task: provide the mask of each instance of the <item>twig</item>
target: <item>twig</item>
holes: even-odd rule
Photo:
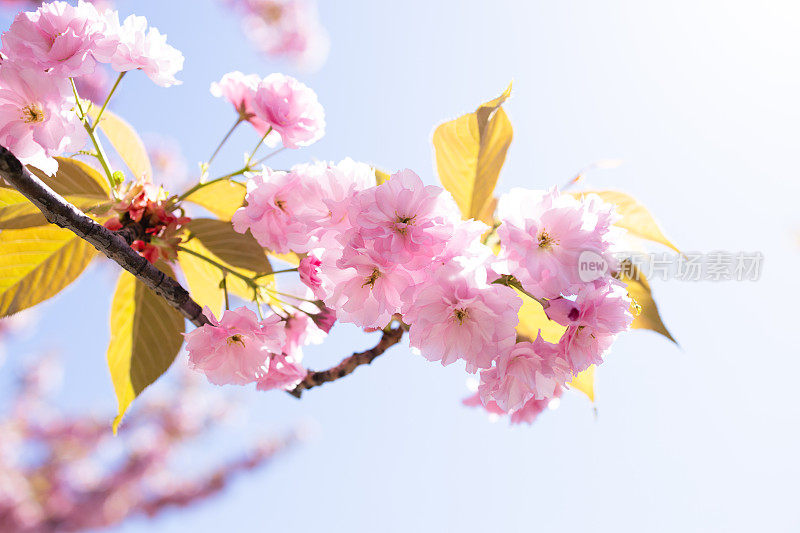
[[[405,325],[391,329],[385,329],[378,344],[372,348],[363,352],[355,353],[330,369],[321,371],[310,371],[304,379],[293,389],[287,392],[299,399],[304,391],[341,378],[350,374],[359,366],[369,364],[391,347],[400,342],[406,330]]]
[[[201,308],[178,282],[162,272],[131,248],[125,238],[109,230],[86,215],[59,195],[26,169],[14,155],[5,148],[0,145],[0,176],[27,198],[41,211],[49,222],[71,231],[124,268],[165,300],[198,327],[209,323]]]

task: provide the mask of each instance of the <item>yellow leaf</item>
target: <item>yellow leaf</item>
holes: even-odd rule
[[[278,260],[290,265],[294,267],[298,266],[301,260],[306,254],[299,255],[293,252],[289,252],[284,254],[280,254],[272,252],[268,252],[270,256],[271,256]]]
[[[197,218],[188,223],[185,227],[209,250],[226,265],[250,271],[259,274],[266,274],[272,272],[267,256],[264,250],[250,233],[241,234],[235,231],[230,222],[220,220]]]
[[[622,218],[616,225],[627,230],[632,234],[638,237],[665,245],[677,252],[682,253],[675,245],[665,237],[659,226],[649,211],[633,197],[625,193],[614,191],[583,191],[575,195],[596,194],[606,201],[615,205]]]
[[[30,227],[43,226],[49,224],[45,217],[37,207],[21,194],[11,188],[0,187],[0,229],[21,229]],[[65,199],[83,211],[87,211],[103,202],[95,197],[89,197],[66,195]]]
[[[633,301],[631,311],[635,316],[631,328],[652,330],[661,334],[676,344],[678,344],[667,329],[661,318],[656,304],[652,296],[649,283],[643,273],[629,260],[623,260],[620,265],[620,271],[617,276],[622,281],[626,283],[628,292]]]
[[[186,197],[186,201],[194,203],[203,207],[218,217],[223,220],[230,221],[233,214],[243,204],[246,193],[246,188],[241,184],[227,180],[223,180],[209,185],[198,190]]]
[[[250,278],[272,271],[263,249],[258,246],[258,250],[263,257],[266,264],[266,270],[255,255],[245,258],[231,256],[229,248],[222,242],[215,240],[214,233],[206,233],[201,231],[206,239],[196,237],[180,245],[188,251],[178,250],[178,260],[192,296],[201,306],[208,306],[217,317],[224,307],[224,291],[220,286],[223,276],[222,269],[194,254],[198,254],[213,261],[226,269],[243,275]],[[226,281],[228,292],[247,300],[252,300],[254,296],[252,286],[233,274],[227,274]],[[258,266],[259,271],[249,270],[232,265],[226,259],[234,260],[252,266]],[[260,284],[270,284],[270,277],[260,279]],[[231,227],[229,222],[213,221],[221,223]],[[222,253],[223,257],[214,252]]]
[[[437,169],[441,183],[453,196],[461,211],[464,218],[475,218],[491,224],[491,210],[492,196],[509,147],[513,137],[513,129],[507,116],[501,106],[510,94],[511,84],[500,97],[482,105],[474,112],[442,124],[436,128],[432,137],[436,156]]]
[[[222,271],[215,266],[189,253],[178,250],[178,261],[193,299],[201,306],[207,306],[218,318],[224,306],[224,291],[218,286],[222,280]],[[182,244],[182,247],[197,253],[207,255],[211,254],[196,238]]]
[[[377,185],[380,185],[390,180],[390,174],[380,170],[376,168],[374,168],[376,179]]]
[[[553,343],[557,343],[566,330],[566,327],[548,318],[541,305],[535,300],[518,291],[518,295],[523,299],[523,304],[519,312],[519,323],[517,327],[517,333],[531,341],[535,340],[540,331],[544,340]]]
[[[106,108],[103,113],[97,126],[101,129],[117,152],[136,178],[144,177],[152,178],[153,174],[152,166],[144,144],[132,126],[126,121]],[[93,106],[89,113],[90,117],[95,120],[99,111],[99,107]]]
[[[52,226],[39,227],[15,230],[5,230],[0,233],[0,318],[33,306],[55,295],[75,280],[86,268],[96,252],[93,247],[70,231]]]
[[[57,193],[62,196],[70,195],[91,198],[96,198],[101,201],[109,199],[109,187],[104,177],[95,169],[83,162],[75,159],[56,157],[59,168],[55,176],[48,176],[36,168],[28,166],[28,169]]]
[[[128,272],[123,272],[120,277],[113,298],[110,317],[111,337],[107,355],[108,364],[119,407],[118,415],[113,422],[113,430],[116,435],[121,420],[132,401],[169,368],[181,348],[185,323],[183,316]],[[160,263],[159,268],[169,275],[173,275],[168,265]]]
[[[593,365],[576,375],[568,385],[570,389],[578,390],[587,396],[593,403],[595,399],[594,383],[595,385],[595,374],[596,366]]]

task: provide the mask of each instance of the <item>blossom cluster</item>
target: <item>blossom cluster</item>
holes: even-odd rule
[[[250,176],[245,204],[231,219],[236,232],[250,232],[262,246],[277,253],[293,252],[303,256],[298,269],[300,279],[340,320],[370,330],[383,329],[396,320],[409,329],[411,346],[429,360],[448,365],[462,359],[469,373],[480,372],[479,402],[487,408],[515,415],[514,420],[529,420],[550,399],[558,396],[574,375],[599,362],[617,335],[631,326],[630,300],[624,285],[608,273],[589,281],[582,280],[578,266],[580,254],[590,252],[612,260],[611,254],[619,236],[613,207],[594,195],[579,199],[559,192],[514,190],[500,198],[495,238],[500,239],[497,255],[487,243],[494,230],[481,222],[463,219],[451,195],[438,186],[426,186],[414,172],[405,169],[378,185],[374,170],[364,164],[348,161],[297,165],[285,172],[266,168]],[[566,327],[558,343],[519,337],[516,328],[523,297],[537,298],[551,319]],[[201,352],[212,346],[235,345],[230,332],[218,334],[227,341],[207,341],[205,346],[189,346]]]
[[[189,222],[191,218],[175,213],[176,206],[174,201],[163,188],[152,183],[146,177],[120,184],[117,192],[119,199],[112,207],[110,211],[111,216],[104,223],[105,227],[113,231],[118,231],[128,227],[133,233],[131,247],[153,264],[159,259],[170,261],[175,259],[177,246],[181,241],[183,226]]]
[[[226,0],[242,13],[242,31],[260,52],[270,57],[288,59],[304,70],[313,70],[320,66],[327,57],[329,46],[329,39],[326,31],[319,21],[317,6],[315,0]]]
[[[180,83],[174,76],[182,69],[184,59],[181,53],[166,42],[166,37],[154,27],[149,27],[145,18],[132,15],[121,21],[117,12],[110,10],[101,11],[91,3],[80,0],[76,6],[63,1],[46,3],[34,11],[19,13],[7,31],[2,34],[0,77],[0,144],[8,148],[25,164],[31,164],[52,175],[58,168],[53,156],[81,149],[85,141],[78,114],[71,80],[92,76],[103,63],[119,73],[141,69],[159,86],[166,87]]]
[[[186,349],[188,353],[190,366],[205,375],[210,382],[217,385],[245,385],[256,382],[257,389],[263,391],[275,389],[291,390],[306,376],[307,371],[301,364],[303,356],[302,347],[307,344],[320,342],[326,334],[315,322],[310,313],[300,311],[283,317],[272,311],[259,318],[254,311],[244,307],[223,312],[222,317],[219,321],[207,307],[205,311],[210,324],[198,328],[186,335]]]

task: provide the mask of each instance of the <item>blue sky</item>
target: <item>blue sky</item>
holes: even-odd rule
[[[208,85],[227,71],[294,73],[316,90],[327,114],[327,137],[308,149],[281,154],[275,165],[350,156],[388,169],[413,168],[429,183],[435,182],[430,138],[433,126],[499,94],[513,78],[515,92],[506,107],[516,133],[498,189],[560,185],[584,165],[599,159],[622,158],[622,167],[590,175],[589,186],[626,190],[649,206],[673,241],[685,251],[761,251],[766,259],[760,282],[652,282],[663,316],[682,347],[641,330],[621,337],[599,372],[596,418],[587,399],[573,393],[531,427],[507,427],[459,405],[466,392],[463,369],[430,364],[403,345],[344,380],[310,392],[299,402],[285,395],[241,391],[254,434],[281,430],[301,420],[314,420],[315,437],[259,473],[243,478],[218,498],[190,511],[172,510],[153,522],[135,519],[117,532],[250,530],[383,531],[796,531],[800,527],[797,494],[800,407],[793,390],[800,367],[795,331],[800,222],[797,154],[800,82],[800,10],[794,2],[588,1],[538,2],[461,0],[385,2],[354,0],[321,3],[321,18],[331,35],[331,56],[321,71],[309,76],[257,56],[238,33],[238,21],[212,0],[120,1],[121,12],[146,15],[187,57],[180,88],[160,89],[143,76],[127,76],[114,108],[142,131],[176,137],[190,163],[206,158],[231,121],[231,109],[208,94]],[[112,410],[115,402],[104,362],[114,265],[98,266],[62,296],[41,308],[43,335],[11,346],[9,356],[53,346],[66,354],[64,405],[72,409]],[[375,341],[344,327],[320,348],[307,351],[308,365],[321,367]],[[254,140],[243,129],[219,161],[233,169]]]

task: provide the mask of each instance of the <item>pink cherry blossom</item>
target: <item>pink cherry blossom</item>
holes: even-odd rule
[[[555,298],[562,294],[568,295],[575,294],[583,285],[578,268],[579,258],[583,252],[590,251],[612,260],[608,253],[611,244],[607,237],[613,214],[605,209],[609,205],[595,200],[582,202],[569,195],[561,195],[556,188],[549,192],[514,189],[501,197],[498,207],[498,213],[502,223],[497,231],[502,243],[502,257],[508,260],[509,270],[522,284],[527,291],[538,297]]]
[[[592,365],[602,363],[604,354],[613,343],[618,334],[629,329],[633,317],[629,310],[631,302],[624,284],[614,279],[587,284],[578,294],[574,302],[564,298],[552,300],[546,312],[550,318],[568,327],[561,339],[559,345],[563,351],[573,373],[577,374]]]
[[[326,248],[341,247],[337,240],[340,234],[351,225],[346,219],[347,207],[355,192],[375,184],[374,171],[367,165],[347,159],[337,164],[322,162],[311,164],[296,165],[287,173],[266,168],[248,181],[247,205],[236,212],[232,220],[235,230],[243,233],[249,228],[261,245],[280,253],[290,251],[304,253],[316,248]]]
[[[286,339],[283,349],[283,353],[295,355],[299,363],[301,356],[297,356],[301,351],[302,347],[311,344],[318,344],[322,342],[326,336],[326,332],[323,331],[318,327],[310,316],[304,312],[297,312],[288,316],[285,321]]]
[[[283,145],[288,148],[296,148],[312,144],[318,140],[324,135],[325,127],[324,111],[317,99],[316,93],[305,85],[293,78],[279,73],[273,73],[263,79],[258,88],[254,100],[255,112],[258,118],[264,121],[280,135]]]
[[[280,389],[289,390],[293,388],[301,381],[305,378],[308,372],[293,355],[279,354],[273,354],[270,358],[268,371],[257,382],[257,390],[262,391],[267,391],[275,389]]]
[[[553,400],[552,398],[542,399],[531,398],[520,408],[514,411],[510,415],[510,423],[514,425],[525,423],[526,424],[532,424],[544,410],[548,408]],[[553,398],[557,398],[561,396],[563,392],[562,387],[558,387],[554,393]]]
[[[518,409],[531,398],[540,399],[551,398],[558,387],[567,380],[570,374],[569,367],[559,346],[546,342],[540,336],[533,342],[518,342],[511,351],[498,357],[495,368],[481,372],[481,384],[479,390],[484,401],[494,400],[499,407],[507,411]]]
[[[131,15],[120,25],[117,12],[106,12],[108,41],[117,44],[114,53],[105,58],[117,72],[126,72],[131,70],[140,69],[156,84],[163,87],[167,87],[182,83],[174,77],[183,68],[184,58],[181,52],[165,42],[168,36],[161,34],[157,28],[153,27],[148,28],[147,18],[139,16]]]
[[[308,238],[302,251],[307,251],[313,248],[327,248],[340,247],[339,236],[352,226],[348,216],[348,211],[356,193],[376,185],[375,171],[368,165],[348,158],[336,163],[321,162],[292,166],[291,173],[299,177],[304,189],[303,209],[297,212],[296,217],[305,224]]]
[[[53,176],[59,166],[53,156],[80,149],[84,142],[83,130],[73,110],[74,101],[69,83],[63,78],[34,68],[22,67],[11,62],[4,62],[0,68],[0,144],[12,152],[24,164],[30,164]]]
[[[477,392],[462,400],[462,404],[468,407],[477,407],[482,408],[491,416],[498,416],[509,415],[509,420],[512,425],[524,424],[532,424],[544,410],[548,409],[555,398],[559,398],[563,393],[563,387],[557,387],[553,394],[553,398],[540,399],[532,398],[527,401],[518,409],[509,412],[501,408],[494,400],[490,400],[484,403],[481,398],[480,393]]]
[[[330,296],[325,298],[325,304],[335,310],[339,321],[356,324],[361,327],[382,328],[388,324],[395,313],[399,313],[403,305],[402,293],[406,288],[415,283],[413,277],[401,266],[387,261],[378,254],[366,248],[359,249],[346,248],[342,258],[337,262],[338,272]]]
[[[388,261],[403,264],[405,268],[412,270],[429,266],[433,258],[442,252],[455,230],[455,224],[462,220],[451,195],[438,186],[424,186],[420,178],[412,170],[403,170],[381,185],[363,191],[356,195],[349,209],[350,222],[364,239],[370,242],[374,249]]]
[[[95,54],[102,56],[112,51],[104,41],[105,22],[92,4],[79,0],[77,7],[61,1],[42,4],[36,11],[19,13],[15,18],[8,31],[2,35],[2,54],[15,62],[44,70],[52,69],[53,74],[62,77],[79,76],[94,73],[96,64]]]
[[[98,68],[91,74],[74,78],[77,90],[81,98],[87,99],[98,105],[102,105],[108,95],[113,82],[106,68]]]
[[[482,400],[479,392],[475,392],[475,393],[463,399],[462,404],[468,407],[481,407],[488,413],[491,415],[504,415],[508,413],[502,409],[492,400],[491,400],[484,404]]]
[[[217,320],[207,307],[205,311],[211,323],[196,329],[186,335],[186,349],[188,353],[190,365],[196,370],[205,374],[210,382],[217,385],[231,384],[244,385],[261,379],[268,371],[270,354],[281,354],[286,336],[284,325],[279,316],[272,314],[260,322],[252,310],[242,307],[225,311],[221,320]]]
[[[516,341],[517,315],[523,301],[508,287],[487,283],[486,270],[478,269],[471,271],[460,268],[443,268],[438,269],[431,281],[420,287],[404,317],[404,321],[410,324],[410,346],[418,348],[424,357],[432,361],[441,361],[443,365],[448,365],[460,358],[467,362],[467,371],[473,373],[480,368],[489,368],[494,360],[511,349]]]
[[[249,179],[247,185],[246,205],[235,212],[232,218],[233,228],[240,233],[244,233],[249,229],[260,245],[277,253],[285,253],[306,248],[309,240],[306,225],[298,219],[298,213],[305,209],[305,189],[297,175],[265,168],[262,172]]]
[[[329,333],[336,321],[336,312],[324,305],[320,305],[320,311],[310,316],[311,318],[319,329],[326,334]]]
[[[312,290],[316,298],[320,299],[324,298],[324,294],[322,292],[322,280],[319,274],[319,268],[321,265],[321,260],[314,255],[310,254],[302,259],[298,266],[298,272],[301,283],[302,282]]]
[[[210,91],[213,96],[226,99],[233,105],[241,120],[249,122],[261,137],[270,129],[268,124],[256,115],[253,103],[256,91],[262,79],[256,74],[246,75],[238,71],[226,73],[218,82],[211,83]],[[277,143],[277,132],[274,137]],[[270,134],[267,140],[274,136]]]

